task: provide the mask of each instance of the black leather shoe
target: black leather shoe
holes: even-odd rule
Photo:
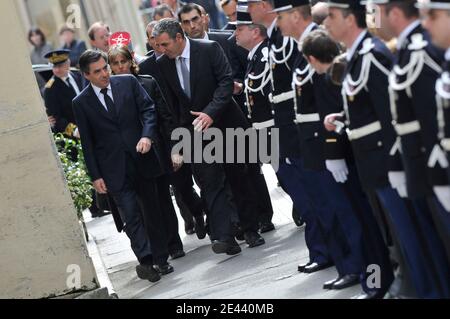
[[[146,265],[140,264],[136,266],[136,271],[138,278],[146,280],[148,280],[151,282],[155,282],[160,281],[161,277],[158,272],[154,269],[152,265]]]
[[[259,233],[263,233],[271,231],[275,229],[275,227],[273,223],[271,222],[264,222],[262,223],[261,223],[259,231],[261,232]]]
[[[251,248],[263,245],[265,242],[264,238],[259,234],[257,232],[252,231],[244,233],[244,237],[246,242],[247,243],[249,248]]]
[[[305,267],[303,271],[305,273],[311,273],[319,271],[330,267],[334,265],[331,263],[320,264],[313,262],[315,263],[312,263],[308,266]]]
[[[358,284],[359,282],[359,275],[357,274],[348,274],[346,275],[345,275],[334,283],[331,288],[332,289],[338,290],[353,286]]]
[[[341,277],[336,277],[338,278],[335,278],[324,283],[323,285],[323,289],[332,289],[333,284],[341,279]]]
[[[241,252],[241,249],[237,242],[234,239],[230,242],[215,240],[212,243],[212,249],[214,253],[219,254],[225,253],[228,255],[233,255],[237,254]]]
[[[194,227],[190,228],[185,228],[185,232],[187,235],[191,235],[195,233],[195,231]]]
[[[170,254],[171,258],[174,259],[180,258],[185,256],[186,255],[184,251],[181,249],[179,250],[177,250],[171,253]]]
[[[156,271],[161,275],[166,275],[173,272],[174,270],[173,266],[168,263],[167,263],[163,265],[158,265],[156,264],[153,266]]]
[[[197,238],[200,239],[200,240],[205,238],[207,233],[205,226],[204,220],[202,215],[201,219],[200,217],[194,217],[195,221],[195,231],[197,235]]]
[[[109,215],[110,214],[112,213],[109,211],[103,211],[97,210],[96,212],[92,213],[91,214],[92,218],[98,218]]]
[[[301,264],[298,265],[298,270],[299,272],[303,272],[305,268],[306,267],[312,264],[313,263],[309,261],[309,262]]]

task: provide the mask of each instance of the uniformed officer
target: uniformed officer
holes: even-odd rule
[[[415,219],[416,229],[415,238],[405,238],[400,241],[411,260],[410,269],[419,297],[433,298],[449,296],[449,266],[445,259],[445,253],[442,242],[436,234],[446,234],[450,229],[443,228],[440,222],[433,224],[432,219],[439,220],[446,214],[440,203],[433,194],[433,189],[437,190],[437,194],[441,195],[440,191],[448,185],[448,180],[444,170],[436,160],[431,163],[439,152],[443,154],[437,140],[436,106],[434,96],[434,83],[438,75],[440,52],[430,43],[428,33],[423,29],[420,23],[418,10],[415,6],[415,0],[375,2],[380,8],[382,28],[397,37],[396,59],[389,76],[390,105],[394,127],[398,137],[391,152],[392,155],[401,154],[404,172],[395,172],[399,177],[391,176],[391,185],[395,187],[406,181],[406,197],[411,200],[415,208],[409,215]],[[407,224],[403,220],[398,226],[399,233],[406,230]],[[413,254],[420,251],[424,252],[422,260]],[[419,270],[416,266],[425,262],[427,267]],[[416,241],[421,244],[407,247]],[[450,196],[444,193],[443,198]]]
[[[342,289],[359,283],[360,275],[365,273],[366,266],[363,256],[362,227],[358,220],[360,214],[370,214],[370,208],[363,195],[355,169],[351,163],[351,157],[347,142],[335,133],[325,133],[322,122],[325,115],[342,109],[342,104],[335,98],[339,96],[339,87],[327,85],[323,75],[316,73],[301,53],[296,58],[293,66],[292,87],[295,91],[294,100],[295,122],[299,125],[301,143],[302,163],[307,181],[308,191],[316,209],[320,224],[324,232],[329,251],[338,272],[338,277],[324,284],[324,288],[335,289]],[[301,50],[303,40],[318,27],[312,20],[311,7],[308,0],[284,1],[275,0],[275,10],[278,14],[278,25],[284,35],[289,36],[297,41],[299,50]],[[339,47],[335,44],[324,54],[339,55]]]
[[[292,69],[295,58],[299,53],[294,39],[283,36],[276,24],[278,15],[273,11],[274,7],[273,1],[249,0],[248,7],[253,23],[264,25],[267,29],[268,41],[268,67],[264,68],[263,72],[248,78],[263,78],[270,82],[270,90],[269,99],[273,111],[274,125],[279,134],[279,150],[280,158],[277,176],[286,191],[292,199],[297,212],[301,215],[306,224],[305,233],[305,239],[309,252],[309,260],[297,266],[299,271],[311,273],[328,267],[332,264],[322,230],[319,225],[315,208],[307,191],[307,183],[305,179],[305,173],[301,164],[300,153],[300,139],[298,127],[294,121],[295,117],[293,100],[294,94],[292,88]]]
[[[363,287],[364,293],[357,298],[373,298],[382,297],[388,290],[394,278],[387,248],[382,236],[381,229],[385,230],[385,237],[388,238],[385,224],[387,216],[380,210],[379,201],[387,211],[402,211],[406,210],[404,203],[395,190],[390,187],[387,175],[387,166],[388,152],[394,141],[395,137],[391,122],[387,84],[387,74],[393,58],[386,46],[378,39],[372,36],[366,29],[366,19],[365,8],[356,0],[336,0],[329,3],[329,14],[324,23],[332,38],[337,41],[342,41],[348,49],[347,54],[348,65],[346,67],[342,93],[345,112],[345,120],[348,127],[347,134],[351,142],[361,182],[370,202],[374,215],[365,214],[362,223],[363,227],[364,243],[368,252],[366,259],[367,263],[378,265],[381,276],[380,286],[370,285],[367,281]],[[325,121],[334,120],[340,116],[328,116]]]
[[[62,49],[48,52],[45,56],[53,66],[53,76],[47,83],[44,90],[44,100],[48,115],[54,117],[56,122],[54,129],[56,133],[62,133],[69,137],[79,138],[79,134],[75,122],[74,115],[72,109],[72,101],[74,97],[80,93],[84,86],[81,74],[70,70],[69,50]]]

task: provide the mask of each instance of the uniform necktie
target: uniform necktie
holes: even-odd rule
[[[67,76],[66,83],[69,87],[70,88],[72,89],[74,94],[76,95],[76,91],[77,92],[75,88],[73,86],[70,81],[70,78],[68,77]]]
[[[108,110],[108,111],[115,120],[117,117],[117,112],[116,107],[113,101],[107,93],[108,93],[108,88],[105,88],[100,91],[104,96],[105,103]]]
[[[186,59],[182,57],[180,57],[180,63],[181,71],[183,79],[184,91],[189,98],[191,98],[190,81],[190,76],[186,63]]]

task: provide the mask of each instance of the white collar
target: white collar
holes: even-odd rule
[[[260,41],[257,45],[256,44],[252,50],[251,49],[248,55],[248,60],[250,61],[252,60],[254,55],[259,47],[263,42],[262,40],[261,43]]]
[[[306,37],[312,30],[317,24],[315,22],[311,22],[305,29],[301,36],[300,35],[299,43],[301,44],[302,42]]]
[[[367,30],[366,30],[361,31],[361,32],[353,43],[351,47],[347,50],[347,54],[346,57],[347,61],[351,61],[352,58],[357,48],[367,33]]]
[[[411,23],[402,31],[398,37],[397,42],[397,50],[399,50],[402,48],[403,44],[408,36],[416,27],[420,25],[420,20],[416,20]]]
[[[209,40],[209,37],[207,32],[204,32],[204,35],[203,40]]]
[[[268,37],[271,37],[272,33],[275,28],[277,19],[275,18],[272,23],[269,27],[268,29],[267,27],[267,33]]]
[[[446,50],[445,55],[445,59],[446,61],[450,61],[450,47]]]
[[[91,85],[94,91],[99,98],[100,94],[102,94],[101,91],[102,89],[98,87],[91,83]],[[111,83],[109,83],[108,87],[107,85],[108,93],[111,89]]]
[[[186,42],[186,44],[184,49],[181,55],[176,58],[178,58],[183,57],[181,58],[190,59],[190,40],[186,37],[185,36]]]

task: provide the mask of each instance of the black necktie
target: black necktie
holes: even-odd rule
[[[117,112],[116,107],[113,101],[107,93],[108,93],[108,88],[105,88],[100,91],[104,96],[105,103],[108,110],[108,111],[113,118],[114,119],[116,120],[117,118]]]
[[[70,80],[69,76],[66,80],[66,82],[69,87],[70,88],[72,89],[74,94],[77,95],[75,88],[73,86],[70,81]]]

